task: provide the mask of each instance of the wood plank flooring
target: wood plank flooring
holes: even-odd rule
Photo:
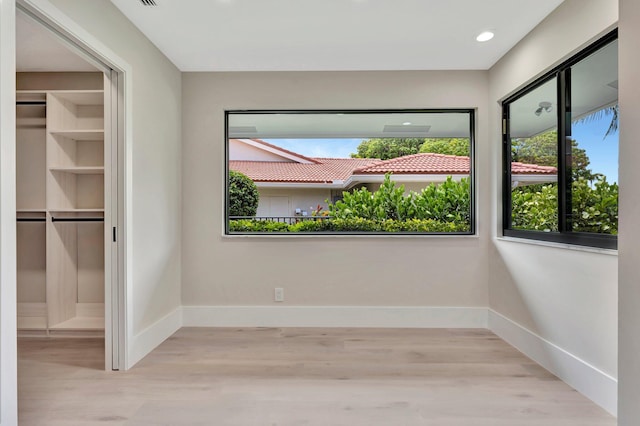
[[[487,330],[410,329],[266,328],[252,329],[218,328],[183,328],[128,372],[103,372],[103,343],[100,339],[32,338],[19,340],[19,425],[143,425],[286,426],[311,425],[334,426],[411,426],[415,425],[452,426],[615,426],[614,418]]]

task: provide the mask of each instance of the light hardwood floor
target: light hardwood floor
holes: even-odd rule
[[[491,426],[614,426],[614,418],[487,330],[403,329],[362,329],[276,328],[240,329],[183,328],[128,372],[101,372],[103,344],[99,339],[20,339],[19,344],[19,405],[20,425],[241,425],[406,426],[419,425],[448,426],[456,425]]]

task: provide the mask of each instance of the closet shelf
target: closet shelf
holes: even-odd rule
[[[16,90],[16,101],[46,101],[46,91],[42,90]]]
[[[104,141],[104,129],[87,129],[85,130],[50,130],[49,133],[55,136],[60,136],[76,140],[87,141]]]
[[[46,209],[44,208],[39,209],[25,208],[17,208],[16,211],[17,214],[24,213],[42,213],[42,214],[46,213]]]
[[[50,167],[49,170],[55,172],[63,172],[75,174],[88,174],[97,175],[104,174],[104,167],[100,166],[101,167],[85,167],[79,166],[81,167]]]
[[[58,208],[54,209],[49,209],[50,214],[72,213],[104,213],[104,209],[80,209],[66,208],[68,209],[62,208]]]
[[[53,90],[48,92],[59,99],[70,102],[76,105],[104,105],[104,90]]]

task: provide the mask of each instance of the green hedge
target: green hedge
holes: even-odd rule
[[[404,185],[396,186],[387,173],[378,191],[371,192],[365,187],[349,192],[343,192],[343,200],[328,204],[328,209],[332,217],[337,219],[362,218],[378,221],[389,219],[403,222],[411,219],[430,220],[463,224],[469,227],[471,210],[470,203],[470,183],[469,178],[464,178],[457,182],[449,175],[445,181],[437,185],[431,183],[420,192],[411,191],[406,196]]]
[[[401,221],[391,219],[381,220],[375,220],[360,218],[326,218],[314,220],[303,220],[297,223],[289,225],[285,223],[268,221],[262,221],[245,219],[229,221],[229,231],[242,233],[255,232],[267,233],[280,232],[300,233],[343,232],[371,232],[394,233],[410,232],[431,233],[470,232],[468,223],[445,222],[428,219],[412,219]]]
[[[618,231],[618,193],[619,189],[616,183],[608,183],[605,177],[599,175],[592,182],[580,177],[572,182],[572,228],[574,232],[588,232],[617,235]],[[558,231],[558,196],[557,183],[542,185],[535,185],[513,188],[512,193],[512,228],[517,229],[532,230],[552,232]]]

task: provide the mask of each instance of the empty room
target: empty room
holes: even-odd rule
[[[636,426],[640,417],[640,284],[635,270],[640,258],[634,244],[640,207],[637,133],[640,113],[637,42],[640,37],[640,5],[634,0],[450,0],[261,0],[1,0],[0,14],[0,425],[607,425]]]

